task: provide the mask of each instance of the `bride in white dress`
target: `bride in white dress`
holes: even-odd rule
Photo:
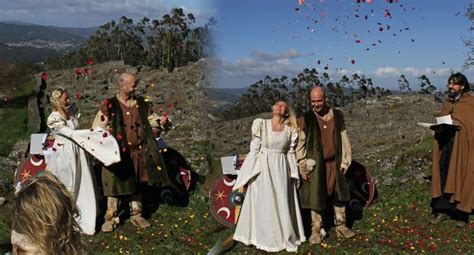
[[[78,208],[80,212],[79,224],[84,234],[94,235],[95,231],[97,211],[97,205],[95,179],[91,171],[92,167],[87,151],[106,165],[120,161],[120,156],[118,152],[118,144],[111,135],[105,134],[103,130],[77,130],[79,127],[78,119],[79,115],[71,106],[68,93],[64,89],[60,88],[54,90],[50,98],[52,108],[52,112],[47,119],[47,124],[53,133],[55,138],[54,144],[51,153],[47,159],[47,170],[54,174],[65,186],[71,193],[76,202]]]
[[[290,252],[296,252],[299,245],[306,240],[297,195],[296,184],[299,177],[295,153],[295,149],[298,138],[296,127],[296,120],[287,103],[283,101],[277,101],[272,108],[272,119],[267,120],[261,119],[254,120],[252,127],[252,139],[249,152],[240,170],[234,189],[235,190],[248,184],[246,195],[241,210],[240,215],[233,238],[247,245],[253,245],[268,252],[275,252],[283,250]]]

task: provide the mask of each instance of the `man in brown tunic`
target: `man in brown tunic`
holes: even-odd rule
[[[436,224],[449,218],[455,218],[457,227],[464,227],[468,221],[468,217],[474,208],[474,119],[473,115],[474,111],[474,97],[468,94],[469,88],[469,83],[466,77],[459,72],[450,76],[448,80],[448,97],[442,108],[441,116],[450,115],[456,127],[439,127],[435,129],[435,134],[433,146],[433,156],[432,173],[431,194],[432,200],[431,204],[435,218],[430,220],[431,224]]]
[[[297,150],[297,156],[300,167],[300,171],[303,181],[300,191],[300,204],[302,208],[311,209],[312,225],[312,233],[309,239],[310,243],[315,244],[320,243],[322,239],[320,232],[322,223],[322,212],[327,209],[327,206],[332,199],[336,218],[336,232],[338,237],[343,237],[348,238],[352,237],[356,234],[345,225],[346,218],[345,211],[345,203],[350,200],[349,189],[344,176],[351,163],[351,150],[342,112],[336,109],[330,107],[325,104],[325,91],[320,87],[314,87],[311,91],[310,97],[312,109],[298,119],[298,125],[303,132],[302,137],[306,137],[304,141],[300,139]],[[307,164],[311,159],[317,163],[313,170],[307,168]]]
[[[101,105],[93,126],[104,128],[117,139],[121,150],[121,162],[102,169],[102,190],[107,199],[107,209],[104,223],[102,227],[102,232],[111,232],[118,222],[117,209],[120,196],[130,200],[131,221],[136,227],[145,228],[150,226],[149,222],[142,217],[142,194],[146,185],[157,186],[164,186],[170,184],[164,163],[158,147],[152,135],[152,131],[147,117],[151,114],[151,107],[142,97],[134,96],[137,84],[135,76],[130,73],[124,73],[120,76],[119,85],[119,93],[115,96],[105,100]]]

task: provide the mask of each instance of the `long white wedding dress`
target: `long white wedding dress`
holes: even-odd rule
[[[109,165],[120,161],[119,147],[114,137],[102,130],[76,130],[79,126],[79,122],[75,116],[71,116],[68,120],[58,112],[53,111],[47,119],[47,124],[53,133],[55,138],[53,149],[47,161],[47,170],[54,174],[66,187],[72,194],[75,201],[80,212],[80,216],[77,220],[84,234],[93,235],[95,231],[97,212],[96,186],[95,179],[91,171],[92,167],[89,157],[89,153],[98,159],[106,165]]]
[[[249,152],[241,168],[235,185],[234,191],[248,183],[247,191],[233,238],[247,245],[254,245],[259,249],[269,252],[275,252],[283,250],[290,252],[296,252],[299,245],[306,240],[301,216],[296,187],[296,180],[299,178],[295,154],[295,148],[298,136],[296,130],[285,125],[283,132],[274,132],[271,128],[271,120],[255,119],[252,126],[252,139]]]

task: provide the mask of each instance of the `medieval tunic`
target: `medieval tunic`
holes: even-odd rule
[[[109,167],[104,167],[102,173],[102,183],[104,195],[113,197],[123,195],[130,195],[137,192],[137,183],[147,184],[153,186],[165,186],[170,184],[166,167],[158,147],[152,135],[150,126],[147,117],[151,111],[149,104],[145,102],[143,97],[136,97],[136,104],[130,105],[125,105],[118,100],[116,96],[106,100],[101,104],[99,113],[94,122],[94,126],[99,126],[103,128],[109,126],[112,130],[112,134],[118,141],[120,148],[122,161]]]
[[[433,161],[432,172],[431,195],[432,199],[437,199],[443,196],[449,198],[449,202],[455,205],[458,210],[469,213],[474,209],[474,119],[473,115],[474,109],[474,97],[468,94],[464,94],[459,100],[454,103],[449,101],[445,102],[440,115],[446,115],[451,114],[452,118],[459,127],[455,132],[452,142],[452,146],[449,146],[450,139],[443,141],[449,134],[437,132],[433,145]],[[446,155],[448,155],[449,161],[441,157]]]
[[[252,126],[252,139],[249,152],[241,168],[233,189],[237,190],[248,183],[248,189],[241,210],[240,215],[233,238],[247,245],[254,245],[259,249],[269,252],[275,252],[283,250],[290,252],[296,252],[298,247],[305,239],[303,225],[299,207],[295,182],[299,178],[294,150],[299,135],[293,128],[286,126],[282,132],[273,132],[271,126],[271,120],[255,119]]]
[[[342,168],[346,169],[350,166],[351,160],[351,153],[349,141],[342,112],[336,109],[331,108],[324,116],[320,116],[312,110],[305,113],[298,121],[299,126],[303,131],[306,137],[305,145],[306,153],[304,156],[309,159],[314,159],[316,163],[315,169],[310,172],[310,182],[303,181],[299,191],[301,207],[318,211],[326,210],[328,197],[332,195],[335,201],[340,202],[349,201],[350,197],[349,190],[344,176],[340,170]],[[298,161],[303,159],[298,155]]]

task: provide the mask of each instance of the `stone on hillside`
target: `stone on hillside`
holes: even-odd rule
[[[210,113],[206,116],[209,116],[207,117],[213,121],[218,122],[222,121],[222,119]]]
[[[6,200],[4,197],[0,197],[0,206],[4,204],[5,204]]]

